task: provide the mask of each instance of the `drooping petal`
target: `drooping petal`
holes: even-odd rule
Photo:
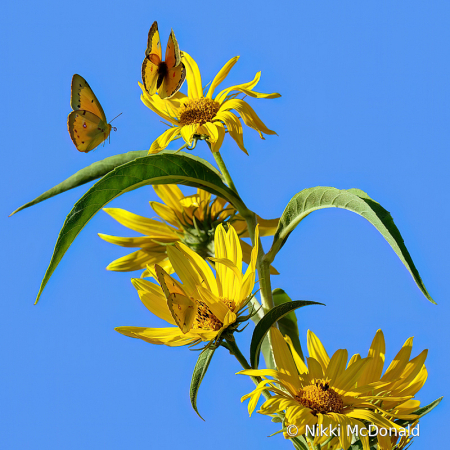
[[[213,80],[209,88],[208,92],[206,96],[208,98],[212,98],[212,97],[217,86],[225,79],[232,68],[235,65],[239,58],[239,56],[238,56],[231,58],[221,69],[217,74]]]
[[[235,110],[239,113],[243,120],[246,125],[254,129],[259,132],[261,138],[263,138],[262,133],[272,135],[276,134],[276,132],[269,129],[266,126],[257,115],[250,105],[244,101],[239,99],[232,99],[223,103],[218,112],[230,110]]]
[[[165,120],[171,124],[176,126],[178,123],[176,117],[178,117],[178,109],[175,103],[162,101],[158,95],[154,95],[150,96],[145,90],[144,86],[140,82],[139,85],[143,91],[140,98],[144,105],[157,114]]]
[[[208,141],[211,146],[211,150],[213,153],[219,151],[222,145],[225,135],[225,130],[221,122],[217,122],[211,123],[212,122],[207,122],[199,128],[198,132],[209,136]]]
[[[235,141],[241,150],[248,154],[247,150],[245,148],[243,140],[243,131],[242,126],[240,121],[232,112],[228,111],[221,111],[216,116],[216,120],[220,120],[225,124],[230,135]]]
[[[149,150],[149,154],[154,154],[158,153],[163,150],[169,145],[171,141],[175,139],[180,132],[180,127],[172,127],[167,130],[154,141],[151,146]]]
[[[197,64],[194,60],[190,55],[183,51],[182,54],[182,62],[184,63],[186,70],[186,79],[188,86],[188,98],[199,98],[203,97],[203,93],[202,82],[200,72]]]
[[[196,135],[200,126],[200,125],[196,123],[193,124],[185,125],[181,127],[180,133],[182,137],[186,144],[190,146],[192,144],[193,136],[195,133]]]

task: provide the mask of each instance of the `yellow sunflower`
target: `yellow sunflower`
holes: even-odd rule
[[[164,119],[170,124],[170,128],[155,140],[150,147],[149,154],[157,153],[166,148],[172,140],[182,137],[186,144],[190,145],[195,137],[207,140],[213,152],[217,152],[221,146],[226,132],[234,139],[241,150],[248,154],[244,146],[242,125],[238,117],[233,110],[237,113],[246,125],[258,131],[260,137],[264,139],[263,134],[276,134],[275,132],[267,128],[248,103],[236,97],[241,93],[247,96],[259,98],[276,98],[281,96],[277,93],[264,94],[253,90],[260,78],[260,71],[251,82],[229,87],[223,90],[213,98],[214,92],[217,87],[226,77],[231,69],[238,60],[238,56],[228,61],[215,77],[205,97],[200,72],[196,62],[184,51],[182,60],[186,68],[186,78],[188,85],[188,96],[179,92],[169,99],[162,100],[158,95],[150,95],[143,85],[139,83],[142,90],[141,100],[149,108]]]
[[[216,276],[203,258],[182,243],[166,248],[171,263],[180,279],[181,283],[171,277],[156,264],[155,269],[158,285],[141,279],[132,279],[132,283],[137,290],[141,300],[152,313],[169,323],[172,327],[162,328],[130,327],[117,327],[117,331],[127,336],[140,339],[153,344],[162,344],[170,346],[181,346],[203,341],[212,341],[222,334],[228,327],[235,328],[240,322],[240,314],[250,300],[255,283],[256,259],[258,251],[257,246],[252,249],[250,262],[244,275],[242,271],[242,250],[237,233],[231,225],[226,232],[221,223],[216,229],[214,238],[215,258],[208,258],[214,263]]]
[[[124,247],[140,249],[110,263],[106,269],[114,271],[134,271],[158,264],[168,272],[173,274],[173,269],[167,255],[167,247],[180,241],[204,258],[214,255],[214,230],[219,223],[232,223],[238,234],[242,237],[248,236],[246,222],[227,201],[219,197],[212,197],[210,193],[198,188],[195,195],[184,196],[177,185],[158,185],[153,187],[156,193],[164,203],[149,202],[155,212],[164,222],[140,216],[119,208],[107,208],[103,210],[120,223],[125,226],[144,235],[139,237],[117,237],[99,233],[100,237],[108,242]],[[266,220],[257,217],[261,236],[274,235],[279,219]],[[240,239],[244,262],[249,263],[251,255],[251,245]],[[142,276],[148,276],[149,272],[145,271]],[[278,273],[275,269],[271,268],[273,274]]]
[[[356,426],[364,450],[370,450],[367,426],[374,425],[380,430],[395,430],[404,432],[404,429],[391,420],[396,418],[412,420],[418,417],[410,413],[418,406],[410,403],[415,379],[413,366],[403,365],[404,357],[400,361],[396,358],[385,373],[385,379],[381,378],[380,361],[378,357],[381,353],[372,346],[368,357],[363,359],[358,355],[353,356],[347,364],[348,356],[347,350],[339,350],[330,358],[319,339],[312,332],[308,331],[308,350],[310,355],[306,365],[296,352],[288,336],[284,339],[278,329],[272,327],[271,332],[274,357],[278,370],[243,370],[240,374],[263,377],[263,380],[254,391],[242,397],[242,401],[250,397],[249,414],[253,412],[263,391],[271,391],[275,394],[260,407],[259,413],[269,415],[281,413],[285,415],[286,438],[303,435],[318,426],[320,431],[315,434],[313,445],[326,443],[325,449],[341,448],[347,450],[352,442],[352,436]],[[379,450],[392,450],[391,436],[382,436],[383,431],[377,436]],[[403,378],[402,388],[395,390],[391,377],[393,371],[398,369]],[[376,390],[381,388],[383,384],[385,389],[381,398]],[[363,384],[368,378],[379,379],[373,383]],[[380,331],[374,340],[380,348]],[[329,431],[339,429],[339,435],[335,437]],[[410,390],[404,389],[408,385]]]

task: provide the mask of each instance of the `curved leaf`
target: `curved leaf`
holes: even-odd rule
[[[300,342],[297,318],[294,311],[292,311],[285,315],[285,316],[278,320],[278,325],[281,332],[283,336],[287,335],[290,337],[294,347],[300,357],[304,360],[304,356],[302,350]],[[272,291],[273,302],[275,306],[287,303],[292,302],[291,298],[289,297],[283,289],[277,288]]]
[[[239,197],[223,183],[220,176],[199,158],[186,154],[165,153],[137,158],[112,170],[90,188],[75,205],[67,217],[59,234],[51,260],[44,277],[35,303],[37,303],[44,288],[63,256],[78,234],[94,215],[112,200],[124,193],[145,185],[170,184],[181,184],[200,188],[226,199],[240,210],[242,203]]]
[[[213,355],[216,348],[215,346],[211,346],[204,349],[201,354],[200,354],[194,369],[191,381],[190,390],[190,398],[192,406],[195,411],[202,420],[204,420],[202,416],[199,413],[197,407],[197,397],[200,386],[208,368]]]
[[[259,321],[254,330],[252,337],[250,348],[250,362],[253,369],[258,369],[259,355],[262,342],[267,333],[274,324],[283,317],[292,311],[301,307],[311,305],[325,305],[322,303],[312,301],[308,301],[296,300],[298,301],[293,301],[279,305],[268,311],[264,317]]]
[[[48,190],[33,200],[23,205],[10,214],[9,217],[22,210],[57,195],[102,177],[117,167],[127,163],[139,157],[143,157],[148,155],[148,150],[142,151],[133,151],[117,155],[111,156],[100,161],[95,162],[84,168],[78,171],[67,179]],[[220,176],[220,173],[211,165],[206,161],[202,162],[207,165]],[[176,151],[165,150],[159,154],[168,154],[173,153]]]
[[[331,187],[319,187],[306,189],[295,195],[288,204],[281,216],[277,230],[274,236],[272,247],[266,257],[267,261],[272,262],[275,256],[285,243],[290,234],[301,221],[311,212],[321,209],[334,207],[344,209],[359,214],[371,223],[381,233],[413,277],[421,291],[430,302],[435,303],[426,289],[405,245],[402,237],[389,212],[378,203],[372,199],[364,192],[358,189],[341,190]]]
[[[53,187],[31,201],[23,205],[10,214],[11,216],[20,211],[43,201],[64,192],[94,180],[100,178],[118,166],[140,157],[148,155],[148,151],[133,151],[127,153],[111,156],[100,161],[98,161],[80,170],[62,182]]]

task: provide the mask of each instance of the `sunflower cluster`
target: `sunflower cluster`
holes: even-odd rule
[[[203,350],[224,346],[239,359],[245,370],[238,373],[250,376],[257,386],[241,399],[249,400],[248,409],[250,416],[260,404],[258,412],[282,424],[280,432],[298,448],[316,450],[360,449],[365,450],[401,450],[411,445],[414,435],[411,431],[424,413],[415,397],[427,379],[426,350],[411,359],[412,338],[408,339],[385,371],[385,343],[382,331],[377,331],[366,358],[356,354],[350,357],[346,349],[339,349],[330,357],[321,342],[311,330],[307,335],[308,358],[304,358],[289,332],[281,332],[276,323],[280,316],[267,325],[265,343],[269,350],[265,369],[251,368],[236,346],[234,335],[252,315],[269,322],[271,308],[256,299],[258,277],[262,293],[271,274],[278,274],[269,261],[265,267],[260,237],[277,235],[282,219],[265,220],[245,208],[240,210],[228,201],[201,188],[191,195],[185,195],[175,183],[152,186],[163,203],[153,201],[149,204],[158,217],[149,219],[118,208],[104,208],[105,212],[124,226],[140,234],[136,237],[121,237],[99,234],[102,239],[116,245],[137,250],[110,263],[106,269],[114,271],[142,271],[140,277],[131,280],[141,301],[152,314],[167,323],[167,328],[123,326],[115,328],[121,334],[153,344],[172,347],[204,345]],[[197,63],[188,53],[180,51],[172,30],[166,55],[167,62],[163,61],[155,23],[150,31],[148,47],[143,67],[142,103],[167,122],[168,129],[151,143],[149,154],[163,152],[173,140],[182,139],[185,149],[192,150],[200,140],[205,140],[217,160],[224,182],[239,196],[219,153],[227,133],[242,151],[248,154],[244,144],[242,122],[263,136],[277,134],[265,125],[244,98],[273,99],[281,96],[276,93],[265,94],[254,90],[260,79],[260,72],[249,82],[216,91],[240,58],[231,58],[215,76],[208,88],[204,87]],[[187,82],[187,95],[179,91],[185,78]],[[252,245],[245,241],[250,236]]]

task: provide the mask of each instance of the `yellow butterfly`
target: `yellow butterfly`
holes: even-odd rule
[[[102,107],[85,79],[76,73],[72,78],[71,91],[71,106],[73,110],[68,117],[68,129],[70,136],[78,151],[87,153],[95,148],[107,139],[112,128],[116,131],[116,128],[107,123],[106,117]]]
[[[155,269],[158,280],[162,288],[167,301],[168,306],[172,316],[176,323],[183,333],[187,333],[191,329],[197,313],[197,307],[196,302],[192,299],[187,297],[177,281],[170,277],[168,273],[158,265],[155,265]]]
[[[178,44],[172,29],[166,49],[165,61],[162,61],[162,54],[157,22],[155,21],[151,27],[148,36],[148,41],[145,58],[142,65],[142,79],[146,90],[151,96],[157,92],[162,99],[169,98],[179,91],[186,77],[186,70],[184,65],[181,61],[181,56]]]

